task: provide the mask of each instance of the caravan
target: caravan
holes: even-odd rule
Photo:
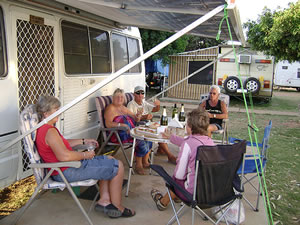
[[[300,62],[289,63],[288,61],[281,61],[277,63],[275,71],[275,77],[274,81],[276,86],[281,87],[287,87],[296,88],[297,91],[300,91]]]
[[[246,92],[251,94],[255,97],[268,98],[272,98],[273,88],[274,66],[274,57],[269,57],[264,55],[260,52],[253,51],[248,48],[238,47],[237,45],[236,50],[237,59],[238,61],[236,66],[235,60],[235,56],[233,52],[229,54],[224,58],[219,59],[217,63],[216,78],[216,84],[220,86],[224,89],[224,92],[230,95],[241,95],[241,85],[238,74],[238,68],[240,73],[243,87]],[[225,46],[219,48],[219,54],[222,55],[227,53],[231,50],[231,46]]]
[[[116,87],[122,88],[127,92],[132,91],[135,85],[145,86],[145,68],[143,60],[150,56],[186,33],[192,31],[191,33],[208,37],[214,37],[217,33],[219,24],[223,17],[223,11],[227,0],[207,1],[203,10],[202,3],[196,5],[189,1],[182,1],[174,8],[173,1],[168,2],[155,0],[142,2],[117,0],[112,2],[107,1],[57,0],[0,0],[0,86],[2,97],[0,104],[0,115],[1,119],[0,134],[0,188],[7,186],[17,180],[24,178],[32,173],[28,166],[29,161],[22,148],[18,122],[19,114],[26,105],[35,103],[40,95],[55,95],[62,103],[63,107],[49,117],[49,119],[61,114],[57,126],[64,136],[68,138],[87,137],[97,138],[99,129],[97,114],[94,98],[99,95],[110,95]],[[138,27],[149,29],[164,30],[179,32],[143,55],[142,44]],[[227,7],[233,39],[244,42],[238,11],[234,3],[228,3]],[[223,31],[220,38],[228,40],[230,36]],[[206,21],[214,16],[214,23]],[[205,24],[204,28],[200,27],[201,23]]]
[[[26,105],[35,103],[40,95],[53,95],[59,98],[63,105],[68,103],[113,73],[137,58],[143,53],[141,40],[138,27],[119,28],[113,22],[57,2],[52,1],[40,2],[35,4],[31,1],[0,1],[0,88],[1,92],[0,113],[1,120],[0,133],[0,147],[19,136],[19,126],[17,118]],[[64,135],[70,138],[83,137],[90,137],[97,138],[99,128],[96,108],[94,98],[98,95],[110,95],[116,87],[122,88],[127,92],[132,91],[135,85],[145,85],[145,72],[144,63],[142,62],[131,69],[115,80],[80,102],[62,114],[57,125]],[[19,142],[0,153],[0,188],[4,187],[17,180],[27,176],[31,172],[28,167],[28,159],[22,149],[21,143]]]

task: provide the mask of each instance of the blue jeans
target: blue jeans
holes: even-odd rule
[[[86,180],[90,179],[101,180],[110,180],[114,177],[115,177],[118,171],[119,167],[119,165],[118,160],[114,159],[110,159],[109,160],[107,156],[100,155],[102,156],[97,156],[92,159],[81,160],[81,166],[78,168],[74,168],[70,167],[63,171],[64,176],[65,176],[68,181],[68,182],[72,182]],[[61,179],[60,175],[56,175],[51,177],[56,181],[63,182],[62,177]]]

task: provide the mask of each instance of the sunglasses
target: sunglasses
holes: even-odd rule
[[[208,94],[213,95],[217,95],[217,93],[215,92],[211,92]]]
[[[144,95],[144,91],[139,91],[135,92],[135,94],[139,95],[141,95],[139,94]]]

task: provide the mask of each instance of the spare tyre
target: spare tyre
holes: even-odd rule
[[[255,77],[251,77],[247,79],[244,83],[244,87],[247,91],[253,93],[251,94],[255,94],[258,93],[261,87],[261,85],[258,79],[254,78]]]
[[[224,83],[224,87],[226,91],[230,93],[234,93],[239,89],[241,85],[240,86],[240,81],[238,77],[232,76],[231,76],[227,78]]]

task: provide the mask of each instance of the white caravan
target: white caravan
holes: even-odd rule
[[[1,124],[0,129],[0,147],[19,135],[18,113],[23,110],[26,105],[35,103],[40,95],[53,95],[58,97],[64,106],[68,103],[89,89],[138,57],[143,53],[141,40],[138,28],[132,27],[124,29],[117,28],[112,21],[71,8],[57,2],[52,7],[42,7],[38,4],[34,5],[11,1],[0,1],[0,88],[1,92],[0,111]],[[96,107],[94,101],[96,95],[110,95],[116,87],[122,88],[127,92],[131,92],[136,85],[145,85],[145,70],[143,62],[126,72],[114,81],[102,88],[62,114],[57,125],[64,135],[68,137],[88,137],[97,138],[99,128]],[[6,150],[0,153],[0,187],[4,187],[15,181],[28,175],[28,159],[21,149],[21,143],[19,142]]]
[[[0,111],[1,124],[0,129],[0,189],[24,177],[28,176],[31,172],[28,167],[28,160],[22,149],[18,122],[19,114],[27,104],[35,103],[40,95],[53,95],[59,98],[64,106],[48,118],[50,119],[61,113],[57,127],[67,138],[86,137],[97,138],[99,129],[96,109],[94,101],[96,95],[110,95],[116,87],[122,88],[127,92],[132,91],[136,85],[145,86],[145,75],[144,60],[181,36],[188,32],[207,37],[215,37],[218,32],[219,22],[223,19],[225,3],[229,3],[227,7],[233,38],[244,43],[244,39],[238,11],[233,1],[225,0],[206,0],[201,3],[197,0],[181,1],[150,0],[146,1],[118,0],[111,1],[73,0],[0,0],[0,88],[1,92]],[[151,29],[176,31],[177,33],[143,55],[141,39],[138,29],[129,25]],[[222,28],[221,39],[229,40],[229,36],[226,30],[227,26],[224,22]],[[213,21],[208,21],[211,17],[215,17]]]
[[[300,62],[289,63],[288,61],[281,61],[276,64],[275,73],[275,77],[274,82],[276,86],[283,87],[287,87],[296,88],[298,92],[299,90],[300,92]]]
[[[251,92],[254,97],[271,98],[273,90],[274,64],[274,58],[265,56],[260,52],[253,51],[247,48],[236,46],[236,54],[238,62],[238,69],[239,67],[243,87],[248,93]],[[220,86],[224,89],[224,92],[230,95],[241,95],[241,86],[240,81],[238,77],[238,70],[235,61],[234,53],[232,52],[224,58],[219,59],[217,63],[216,78],[216,84]],[[232,46],[221,46],[219,52],[220,56],[232,50]]]

